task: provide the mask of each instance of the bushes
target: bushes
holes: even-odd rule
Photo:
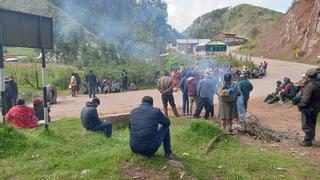
[[[253,68],[257,66],[253,63],[255,62],[249,61],[240,61],[233,57],[234,56],[228,55],[230,56],[218,56],[216,59],[216,63],[220,65],[231,65],[235,67],[239,67],[246,66],[249,68]]]
[[[175,54],[170,54],[170,55],[165,57],[164,60],[165,69],[166,67],[168,70],[172,68],[172,66],[176,65],[179,66],[183,64],[186,65],[192,65],[194,63],[192,55],[186,54],[185,55],[174,53]]]
[[[29,81],[35,88],[36,86],[36,77],[38,74],[38,82],[40,87],[42,87],[42,73],[41,64],[39,63],[23,63],[11,64],[7,63],[6,65],[5,63],[5,71],[7,75],[9,74],[13,75],[19,87],[22,86],[27,87],[25,86],[30,87],[31,85],[26,81]],[[57,87],[61,89],[65,89],[68,87],[70,80],[71,73],[74,71],[78,71],[79,73],[79,70],[71,66],[66,65],[52,64],[48,64],[47,67],[47,79],[48,83],[56,85]],[[81,71],[80,74],[84,74]]]

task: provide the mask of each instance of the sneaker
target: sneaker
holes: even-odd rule
[[[173,153],[169,154],[165,154],[165,157],[171,160],[172,160],[176,159],[176,155]]]
[[[312,146],[312,142],[303,141],[298,143],[300,144],[298,145],[305,147],[311,147]]]
[[[281,101],[280,99],[279,103],[280,105],[284,105],[284,101]]]

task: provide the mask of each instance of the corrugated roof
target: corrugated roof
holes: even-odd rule
[[[209,41],[211,42],[207,42],[199,44],[196,46],[200,46],[213,45],[227,45],[225,42],[221,41]]]
[[[188,44],[186,43],[195,44],[201,44],[210,42],[210,39],[178,39],[176,40],[178,44]]]

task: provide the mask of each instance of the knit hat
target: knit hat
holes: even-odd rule
[[[306,74],[309,78],[313,79],[317,78],[317,76],[320,72],[320,70],[319,72],[316,68],[312,68],[312,69],[307,70]]]

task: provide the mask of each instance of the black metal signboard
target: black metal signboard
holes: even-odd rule
[[[24,13],[7,10],[0,8],[0,45],[4,46],[19,47],[40,48],[49,49],[53,49],[53,22],[52,18],[40,16]]]

